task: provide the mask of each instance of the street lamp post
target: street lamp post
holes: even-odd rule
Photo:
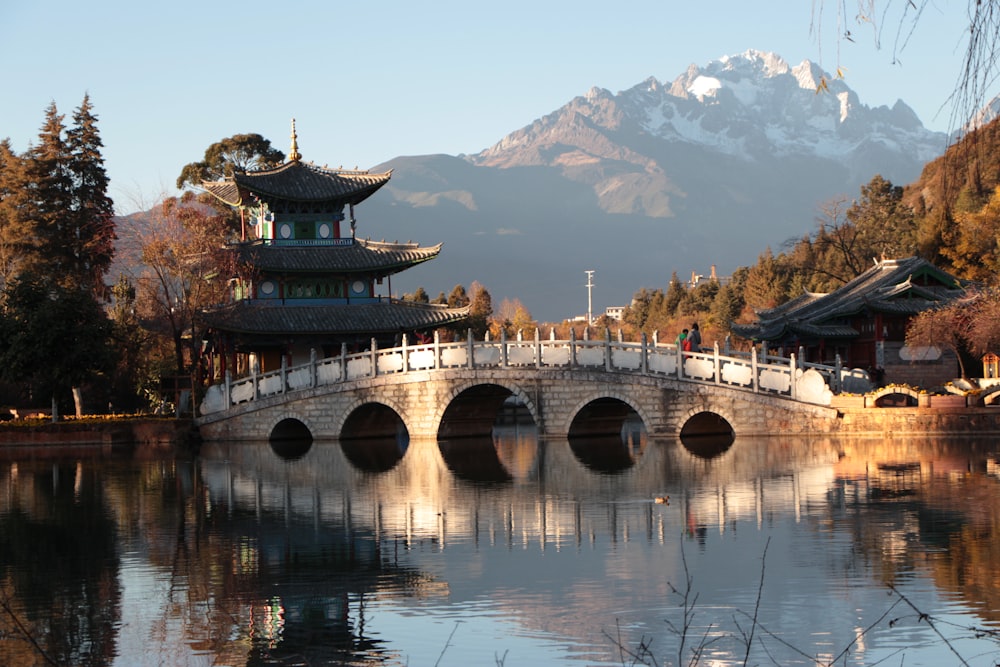
[[[594,285],[592,281],[595,270],[585,270],[588,281],[586,285],[588,289],[588,307],[587,316],[588,326],[593,326],[592,307],[592,289]]]

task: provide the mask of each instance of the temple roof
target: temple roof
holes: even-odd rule
[[[207,325],[218,330],[247,334],[318,334],[322,335],[395,333],[402,330],[411,331],[438,327],[462,321],[468,317],[469,307],[453,308],[444,306],[394,301],[384,301],[373,303],[322,305],[283,305],[279,303],[240,301],[202,313],[202,318]]]
[[[387,243],[357,239],[353,244],[345,246],[317,245],[290,245],[268,244],[259,241],[238,245],[239,259],[265,272],[274,273],[321,273],[340,272],[345,273],[362,272],[386,275],[399,272],[418,264],[435,258],[440,252],[442,244],[429,247],[422,247],[414,243]]]
[[[746,339],[776,341],[792,337],[804,339],[828,338],[852,338],[861,334],[849,324],[850,319],[866,312],[896,315],[913,315],[961,296],[963,289],[959,280],[917,256],[903,259],[881,260],[871,268],[833,292],[822,294],[806,293],[780,306],[759,312],[757,322],[750,324],[732,324],[733,332]]]
[[[389,181],[392,171],[372,175],[369,171],[331,169],[293,160],[271,169],[256,171],[240,171],[221,181],[203,182],[201,187],[222,201],[232,206],[253,205],[253,195],[260,199],[299,202],[327,202],[336,206],[355,205],[365,200]]]

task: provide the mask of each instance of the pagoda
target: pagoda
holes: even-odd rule
[[[238,171],[223,180],[202,183],[203,190],[239,211],[242,229],[241,240],[233,245],[241,275],[232,279],[232,302],[201,313],[223,372],[230,368],[238,374],[253,368],[261,372],[308,362],[313,354],[323,357],[339,355],[346,345],[349,352],[367,349],[374,341],[379,348],[398,345],[404,335],[414,337],[467,319],[469,309],[400,301],[391,297],[391,276],[438,256],[442,244],[423,248],[415,243],[376,242],[356,238],[355,207],[387,184],[392,170],[382,173],[321,167],[301,161],[293,118],[290,153],[286,162],[274,168],[254,171]],[[349,222],[349,234],[342,234],[345,220]]]

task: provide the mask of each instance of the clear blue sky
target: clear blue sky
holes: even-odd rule
[[[966,0],[943,0],[925,11],[907,45],[892,63],[902,1],[892,0],[878,49],[872,29],[854,23],[855,0],[846,0],[854,43],[838,39],[837,1],[786,0],[717,2],[545,0],[497,2],[299,2],[101,2],[7,0],[0,5],[0,138],[8,137],[19,153],[35,141],[47,107],[53,100],[68,121],[87,92],[99,117],[112,196],[120,213],[128,213],[173,193],[176,178],[186,163],[201,159],[209,144],[237,133],[258,132],[287,153],[290,119],[295,117],[302,156],[322,165],[368,168],[400,155],[475,153],[596,86],[618,93],[651,76],[670,82],[689,66],[752,49],[776,52],[793,65],[810,58],[829,72],[846,67],[846,80],[867,106],[890,105],[902,97],[930,129],[949,130],[950,110],[940,111],[957,80],[964,51]]]

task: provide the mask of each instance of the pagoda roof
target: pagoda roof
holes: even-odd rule
[[[250,335],[324,335],[393,333],[403,330],[409,331],[434,328],[462,321],[468,317],[470,307],[454,308],[439,305],[394,301],[383,301],[371,303],[346,304],[289,305],[256,301],[240,301],[204,312],[201,319],[210,327],[218,330]]]
[[[733,332],[746,339],[776,341],[791,338],[809,339],[826,338],[850,339],[861,334],[848,323],[850,319],[867,312],[903,316],[913,315],[959,297],[964,293],[962,282],[917,256],[901,259],[889,259],[878,261],[869,269],[833,292],[820,294],[807,292],[780,306],[758,312],[758,321],[750,324],[732,324]]]
[[[389,181],[392,171],[373,174],[366,170],[331,169],[293,159],[271,169],[252,171],[237,171],[231,176],[219,181],[206,181],[201,184],[202,188],[230,206],[253,205],[256,199],[301,202],[322,202],[341,207],[348,204],[355,205],[365,200]]]
[[[261,241],[239,244],[238,253],[240,260],[268,273],[326,273],[333,272],[350,273],[365,272],[386,275],[398,272],[435,258],[440,252],[442,244],[423,248],[415,243],[390,243],[356,239],[351,245],[291,245],[275,244]]]

